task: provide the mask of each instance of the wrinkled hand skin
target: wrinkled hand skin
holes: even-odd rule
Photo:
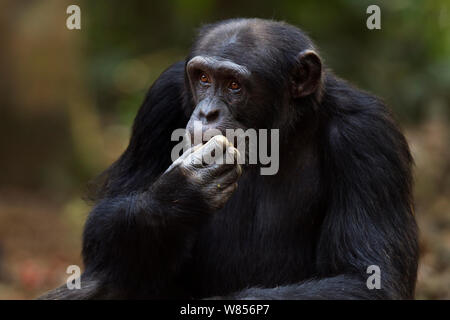
[[[189,149],[166,170],[165,174],[180,174],[184,176],[190,184],[194,185],[207,201],[211,209],[216,210],[222,208],[231,196],[238,186],[237,182],[242,173],[242,169],[240,164],[238,164],[239,152],[223,135],[217,135],[210,139],[207,143],[194,146]],[[210,158],[213,153],[216,160],[221,160],[209,163],[204,160]],[[214,155],[214,150],[222,150],[222,154]],[[233,159],[232,164],[226,163],[225,159]]]

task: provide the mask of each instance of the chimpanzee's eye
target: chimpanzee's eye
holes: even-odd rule
[[[236,81],[231,81],[229,85],[229,89],[233,90],[234,91],[238,91],[240,88],[240,84]]]
[[[203,73],[201,74],[199,79],[201,83],[205,84],[209,84],[210,82],[210,80],[207,74]]]

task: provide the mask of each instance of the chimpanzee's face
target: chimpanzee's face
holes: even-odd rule
[[[321,62],[317,54],[309,49],[301,51],[294,50],[289,45],[288,50],[282,45],[286,40],[277,33],[260,26],[243,26],[239,25],[233,27],[225,26],[214,29],[199,38],[186,64],[186,80],[193,99],[193,109],[187,128],[192,136],[194,122],[201,122],[203,132],[210,129],[217,129],[225,136],[225,129],[268,129],[289,127],[289,119],[295,118],[292,105],[298,105],[299,99],[315,93],[320,85],[321,77]]]
[[[246,66],[227,60],[218,57],[202,56],[195,56],[187,62],[186,70],[195,106],[188,125],[188,130],[192,129],[193,121],[201,121],[204,131],[211,129],[218,129],[224,134],[226,129],[246,128],[249,124],[240,115],[245,114],[245,110],[247,103],[251,97],[251,73]]]

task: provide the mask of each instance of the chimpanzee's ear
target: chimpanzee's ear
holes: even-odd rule
[[[296,58],[296,64],[293,71],[292,80],[292,94],[294,98],[298,98],[307,96],[316,92],[320,90],[322,79],[322,63],[320,58],[316,52],[312,50],[305,50],[300,52]]]

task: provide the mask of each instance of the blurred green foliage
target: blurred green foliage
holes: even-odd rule
[[[96,97],[98,106],[106,112],[112,112],[129,125],[149,84],[156,79],[161,71],[177,60],[182,59],[187,52],[198,27],[202,24],[233,17],[257,17],[287,21],[300,27],[310,35],[320,48],[327,65],[339,75],[362,87],[384,98],[402,121],[417,123],[426,117],[430,108],[437,108],[439,112],[449,116],[450,86],[450,8],[447,0],[424,1],[404,0],[389,1],[349,0],[325,1],[310,0],[270,1],[266,0],[240,1],[216,1],[198,0],[110,2],[105,0],[95,1],[86,1],[82,3],[85,24],[86,52],[88,62],[86,76]],[[381,7],[381,30],[367,30],[366,25],[366,7],[375,3]]]

